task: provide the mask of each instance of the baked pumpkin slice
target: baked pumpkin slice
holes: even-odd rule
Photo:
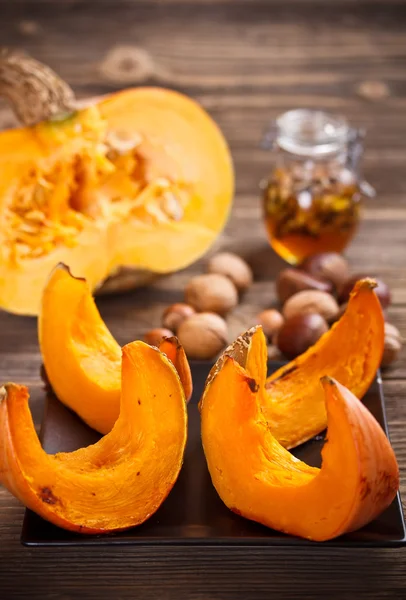
[[[143,283],[153,276],[184,268],[204,254],[225,225],[233,196],[234,176],[230,154],[223,135],[208,114],[193,100],[174,91],[158,88],[128,89],[87,103],[80,109],[71,89],[49,69],[31,58],[10,53],[0,56],[0,93],[9,97],[19,118],[26,127],[0,132],[0,162],[2,174],[0,185],[0,308],[16,313],[36,315],[39,309],[42,291],[50,271],[59,262],[68,263],[75,275],[86,278],[92,288],[117,290]]]
[[[305,442],[326,428],[327,418],[323,389],[320,385],[320,378],[325,375],[335,378],[358,398],[362,398],[369,388],[380,365],[384,346],[384,317],[380,303],[374,291],[376,284],[372,279],[365,279],[357,282],[353,289],[345,314],[319,340],[304,353],[268,377],[265,388],[266,392],[263,398],[262,410],[273,434],[284,447],[293,448]]]
[[[267,393],[265,385],[267,365],[266,343],[261,328],[254,328],[238,339],[218,363],[209,376],[200,406],[203,446],[213,484],[222,500],[233,512],[279,531],[317,541],[324,541],[360,528],[378,516],[394,500],[399,484],[399,473],[396,458],[388,440],[377,421],[359,400],[347,389],[335,380],[325,375],[321,380],[321,388],[324,393],[328,423],[328,437],[322,451],[322,469],[309,466],[295,457],[277,441],[262,409]]]
[[[48,455],[42,448],[36,433],[28,405],[28,390],[24,386],[9,384],[3,388],[0,404],[0,480],[14,496],[43,518],[63,528],[82,533],[95,534],[123,530],[143,523],[157,510],[172,489],[181,468],[187,435],[187,416],[184,392],[175,368],[166,356],[157,349],[139,341],[123,347],[120,415],[112,431],[94,445],[73,452]],[[76,394],[81,395],[84,391],[78,388]]]
[[[121,376],[121,348],[104,323],[94,301],[90,287],[85,279],[73,277],[67,267],[61,263],[53,270],[44,290],[38,324],[38,332],[41,354],[47,378],[59,400],[80,416],[90,427],[104,434],[111,430],[118,417],[120,410]],[[192,392],[192,381],[190,368],[185,352],[175,337],[163,339],[160,348],[173,363],[180,377],[188,402]]]

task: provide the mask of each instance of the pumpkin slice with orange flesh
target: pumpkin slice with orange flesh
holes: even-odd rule
[[[79,415],[89,426],[102,433],[109,433],[118,417],[120,411],[121,367],[121,349],[103,321],[94,301],[90,288],[85,280],[73,277],[66,265],[59,265],[53,270],[44,291],[38,325],[39,342],[47,378],[59,400]],[[192,391],[192,383],[189,363],[183,350],[176,337],[163,339],[161,348],[177,369],[189,401]]]
[[[5,386],[0,404],[0,481],[24,504],[45,519],[63,528],[83,533],[101,533],[126,529],[141,524],[157,510],[173,487],[181,468],[187,434],[187,415],[183,389],[176,371],[166,355],[142,342],[133,342],[123,348],[120,415],[112,431],[95,444],[71,453],[46,454],[39,442],[28,406],[28,390],[23,386],[12,384]],[[78,388],[76,393],[80,395],[84,392]]]
[[[267,363],[266,343],[261,329],[255,328],[240,338],[212,371],[208,379],[200,406],[203,446],[213,484],[224,503],[235,513],[280,531],[317,541],[328,540],[361,527],[376,518],[393,500],[399,485],[399,474],[395,455],[384,432],[371,414],[351,392],[332,378],[324,376],[321,381],[326,403],[328,423],[328,438],[323,448],[321,469],[309,466],[295,457],[276,440],[261,407],[266,403],[267,391],[265,386]]]
[[[327,418],[323,391],[319,382],[322,375],[329,375],[336,379],[346,387],[358,398],[362,398],[371,385],[381,361],[384,345],[384,317],[380,303],[374,291],[375,283],[372,279],[364,279],[355,284],[345,314],[317,342],[304,353],[272,374],[267,380],[262,409],[273,434],[285,448],[292,448],[308,440],[327,427]]]
[[[192,396],[193,388],[192,376],[190,366],[184,348],[179,342],[176,336],[171,336],[162,340],[159,346],[160,351],[167,355],[175,367],[178,373],[183,386],[186,400],[188,402]]]
[[[219,129],[206,112],[193,100],[174,91],[158,88],[129,89],[89,102],[83,109],[75,102],[72,90],[49,69],[31,58],[9,54],[0,56],[0,94],[8,95],[25,127],[0,133],[0,308],[23,314],[38,314],[41,296],[50,270],[60,262],[67,263],[75,274],[86,278],[93,289],[99,288],[105,280],[107,288],[115,290],[145,282],[151,277],[184,268],[204,254],[224,227],[232,201],[234,181],[232,162],[226,143]]]

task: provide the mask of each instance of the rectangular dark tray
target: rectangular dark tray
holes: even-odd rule
[[[79,535],[59,528],[45,521],[29,510],[25,514],[20,542],[28,546],[95,545],[117,545],[134,544],[138,545],[245,546],[314,546],[318,543],[282,534],[233,514],[221,501],[211,483],[200,439],[200,418],[197,406],[208,373],[212,365],[208,363],[193,363],[192,368],[194,387],[194,394],[189,406],[188,440],[184,463],[177,482],[166,500],[157,512],[143,525],[121,533],[95,536]],[[101,437],[88,427],[52,395],[48,393],[41,435],[46,452],[71,451],[95,442]],[[406,531],[399,493],[389,508],[377,519],[363,529],[322,544],[337,547],[390,547],[404,545],[406,541]],[[381,381],[379,374],[363,401],[387,433],[387,429]],[[320,454],[325,436],[321,435],[294,450],[294,455],[313,466],[320,466]],[[280,367],[280,363],[269,363],[269,373]]]

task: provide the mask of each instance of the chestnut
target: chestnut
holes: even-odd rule
[[[352,276],[346,281],[342,287],[339,292],[339,302],[342,303],[348,302],[351,292],[355,284],[358,280],[366,278],[372,276],[364,274],[357,274]],[[380,302],[383,309],[387,308],[391,302],[391,293],[388,286],[380,279],[373,277],[372,278],[376,281],[377,285],[374,290]]]
[[[347,302],[340,305],[339,308],[338,312],[334,319],[332,319],[328,322],[332,323],[339,320],[343,316],[346,311],[348,306],[348,302]]]
[[[326,279],[334,285],[336,289],[340,289],[349,276],[349,268],[347,260],[341,255],[335,252],[326,252],[312,255],[308,257],[301,263],[300,268],[313,276]]]
[[[287,359],[292,359],[303,353],[319,339],[329,328],[325,319],[317,313],[309,313],[307,314],[298,314],[286,319],[276,336],[275,342],[278,348]]]
[[[281,271],[277,280],[276,287],[279,301],[283,304],[293,295],[300,291],[307,290],[315,290],[332,293],[333,289],[332,283],[326,279],[318,278],[300,269],[286,268]]]
[[[158,347],[164,337],[171,337],[175,334],[172,331],[166,328],[155,328],[145,333],[144,337],[144,341],[149,345]]]
[[[182,322],[186,319],[196,313],[195,309],[191,306],[185,303],[176,303],[171,305],[165,310],[163,314],[162,323],[163,327],[176,332]]]

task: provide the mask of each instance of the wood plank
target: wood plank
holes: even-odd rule
[[[220,589],[222,600],[244,598],[259,600],[268,597],[270,586],[276,597],[285,596],[293,600],[323,600],[328,597],[337,600],[344,597],[368,600],[382,599],[383,589],[387,598],[401,598],[403,592],[402,551],[352,550],[330,550],[316,549],[312,552],[295,549],[262,550],[254,549],[246,550],[213,548],[192,550],[187,552],[180,548],[142,549],[127,547],[117,553],[112,550],[76,549],[25,551],[24,569],[31,577],[22,577],[21,554],[10,552],[7,559],[8,579],[2,589],[7,598],[59,598],[70,599],[77,596],[84,600],[98,600],[114,592],[120,600],[138,598],[145,600],[167,599],[183,597],[189,600],[205,600],[218,597]],[[48,568],[46,578],[41,575],[45,562]],[[57,589],[63,589],[63,597],[54,595]],[[352,576],[356,565],[357,577]],[[121,576],[118,583],[117,572]]]

